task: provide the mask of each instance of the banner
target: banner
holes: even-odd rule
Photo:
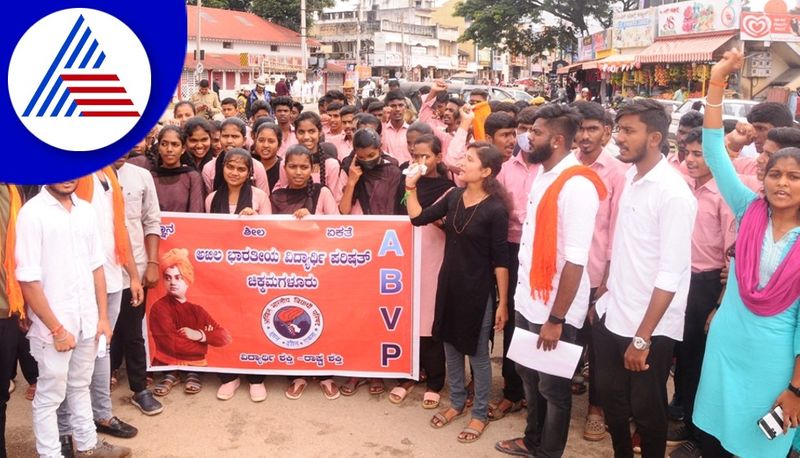
[[[748,41],[793,42],[800,42],[800,15],[768,13],[760,13],[742,12],[741,29],[740,34],[741,40]]]
[[[658,37],[686,35],[734,30],[739,29],[739,19],[741,15],[741,0],[700,0],[694,1],[690,0],[682,2],[658,6]]]
[[[290,216],[251,216],[162,213],[160,252],[161,279],[157,287],[148,291],[145,323],[148,370],[169,370],[191,366],[191,370],[224,373],[418,378],[419,307],[417,233],[406,217],[385,216],[341,217],[308,217],[299,221]]]
[[[622,49],[646,47],[653,43],[655,37],[654,33],[656,21],[656,8],[623,12],[615,12],[613,16],[613,47]]]

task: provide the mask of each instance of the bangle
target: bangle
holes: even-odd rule
[[[147,264],[153,264],[158,266],[159,264],[160,266],[160,263],[156,261],[147,261]]]
[[[796,396],[800,397],[800,388],[797,388],[793,386],[791,382],[788,385],[787,390],[791,392]]]
[[[725,82],[717,81],[713,80],[709,80],[709,84],[710,86],[714,86],[724,89],[728,88],[727,87],[727,83]]]
[[[59,324],[58,326],[50,330],[50,335],[53,336],[60,333],[64,328],[63,329],[63,325]]]
[[[548,318],[548,322],[552,324],[557,324],[562,325],[566,322],[566,318],[560,318],[552,314],[550,314]]]
[[[717,108],[721,108],[723,106],[723,102],[722,100],[717,104],[713,104],[709,102],[707,97],[704,98],[705,104],[704,102],[705,107]]]
[[[410,187],[406,185],[405,188],[405,190],[411,192],[409,191],[414,191],[416,190],[416,186],[412,187]]]

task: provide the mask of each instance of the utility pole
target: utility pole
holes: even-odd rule
[[[306,18],[306,0],[301,0],[301,52],[302,56],[301,71],[299,72],[298,79],[301,83],[305,82],[308,65],[307,31]]]
[[[400,14],[401,41],[401,59],[402,63],[401,66],[402,76],[408,81],[408,75],[406,74],[407,70],[406,56],[405,37],[405,25],[404,16],[402,12]]]
[[[361,65],[361,32],[362,10],[362,0],[359,0],[358,2],[356,22],[357,31],[356,42],[356,57],[355,59],[357,67]]]
[[[199,62],[201,59],[201,16],[202,0],[197,0],[197,6],[198,10],[197,17],[197,26],[196,49],[196,53],[195,60]]]

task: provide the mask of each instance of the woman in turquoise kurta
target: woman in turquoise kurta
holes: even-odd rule
[[[694,424],[713,438],[707,448],[703,442],[703,457],[733,454],[746,458],[756,457],[785,458],[795,437],[795,428],[789,429],[787,434],[769,441],[757,425],[757,421],[779,403],[784,410],[784,420],[796,427],[800,411],[800,397],[789,389],[789,384],[800,389],[800,370],[797,363],[800,350],[800,284],[798,237],[800,233],[800,149],[787,149],[775,154],[769,162],[763,198],[750,190],[739,180],[724,147],[721,110],[723,83],[728,75],[740,68],[743,58],[739,50],[731,50],[712,70],[705,114],[703,145],[704,155],[724,198],[736,216],[739,227],[735,259],[731,261],[727,288],[720,307],[711,323],[693,418]],[[761,222],[758,233],[753,230],[756,218]]]

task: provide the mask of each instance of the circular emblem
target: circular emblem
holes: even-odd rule
[[[262,313],[261,323],[263,332],[270,341],[282,348],[289,349],[301,349],[312,345],[321,335],[323,328],[323,316],[317,305],[303,297],[290,295],[276,297],[266,305]]]
[[[135,126],[146,106],[150,95],[150,64],[145,50],[138,38],[128,26],[109,14],[94,9],[77,8],[58,11],[41,19],[28,29],[17,44],[11,58],[8,71],[8,88],[14,110],[22,123],[33,135],[51,146],[68,151],[87,151],[103,148],[119,140]]]
[[[754,15],[748,14],[743,17],[741,26],[743,32],[753,38],[760,38],[765,36],[770,32],[771,24],[769,17],[762,15]]]

